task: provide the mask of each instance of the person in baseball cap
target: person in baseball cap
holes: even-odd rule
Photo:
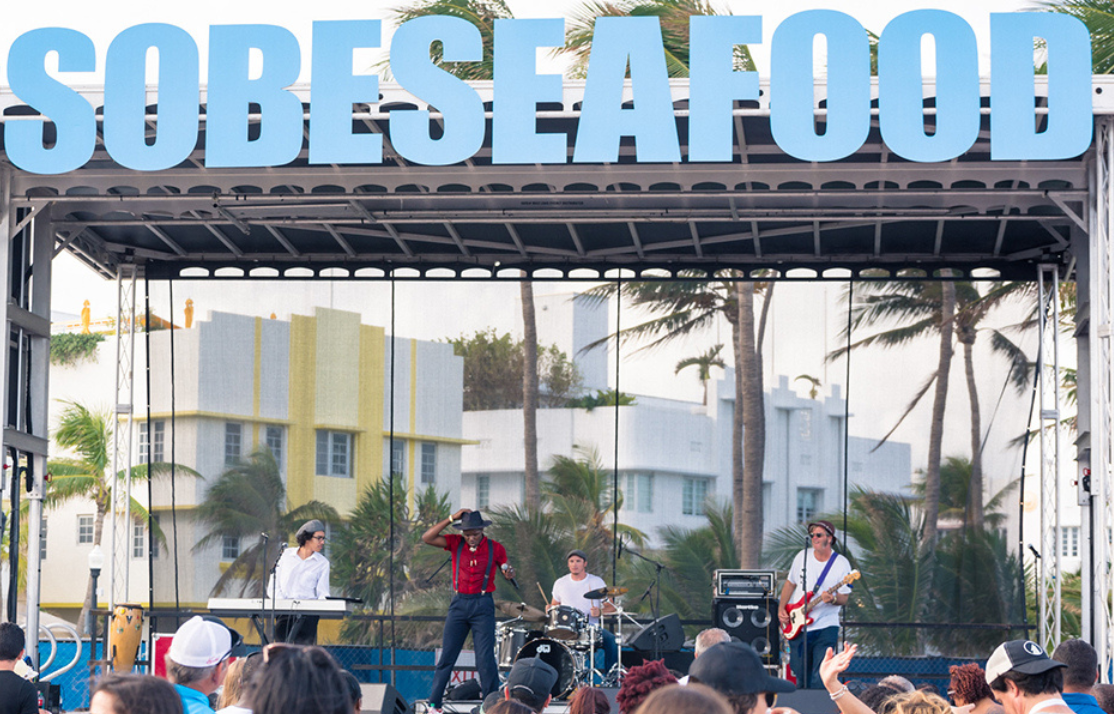
[[[296,532],[297,547],[288,547],[281,553],[268,586],[268,595],[277,599],[326,599],[330,594],[330,562],[323,554],[326,541],[326,526],[320,519],[311,519],[300,526]],[[315,645],[319,616],[299,613],[278,615],[275,619],[275,641]]]
[[[228,669],[228,658],[232,649],[232,635],[229,628],[196,615],[183,624],[175,634],[165,658],[168,679],[173,683],[182,702],[185,714],[212,714],[213,710],[209,705],[209,695],[216,691],[222,684]]]
[[[558,672],[541,658],[520,658],[513,666],[508,676],[504,692],[505,699],[517,701],[529,707],[539,714],[545,710],[552,698],[553,690],[559,679]]]
[[[711,646],[695,659],[689,670],[689,682],[700,683],[710,687],[726,697],[737,714],[748,714],[757,704],[765,708],[773,707],[777,694],[795,691],[797,687],[789,681],[770,676],[765,668],[757,651],[749,644],[733,641],[728,641]]]
[[[1014,640],[1002,644],[992,654],[986,665],[986,680],[1008,714],[1072,714],[1072,710],[1061,697],[1063,686],[1063,670],[1067,665],[1050,658],[1040,644],[1027,640]]]

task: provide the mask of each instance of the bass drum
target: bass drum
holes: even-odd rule
[[[530,641],[521,647],[515,661],[526,658],[537,657],[551,666],[558,672],[558,678],[551,690],[551,694],[554,699],[561,699],[567,697],[575,690],[576,682],[576,658],[562,642],[547,638],[541,638]]]

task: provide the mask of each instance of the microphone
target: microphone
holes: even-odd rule
[[[513,577],[508,578],[516,590],[520,590],[519,586],[516,579]],[[503,563],[500,567],[505,574],[507,570],[512,567],[507,563]]]
[[[265,532],[263,532],[260,534],[263,541],[266,542],[269,540],[269,534]]]
[[[1029,549],[1035,557],[1037,559],[1042,559],[1041,554],[1036,550],[1032,544],[1028,544]]]

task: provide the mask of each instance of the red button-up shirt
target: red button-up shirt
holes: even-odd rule
[[[500,566],[508,561],[504,546],[484,536],[474,554],[465,541],[463,549],[458,548],[464,539],[462,535],[447,534],[445,550],[452,554],[453,583],[460,594],[478,594],[484,592],[495,592],[495,574],[500,570]],[[491,576],[487,583],[483,583],[487,570],[489,548],[493,548],[493,560]],[[458,549],[460,557],[458,563]]]

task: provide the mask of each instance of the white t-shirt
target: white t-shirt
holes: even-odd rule
[[[268,585],[268,595],[281,599],[323,599],[329,596],[330,564],[324,556],[316,552],[303,560],[298,554],[298,547],[288,547],[282,554],[276,569],[279,585],[276,595],[274,589],[274,575]]]
[[[834,552],[831,557],[836,559],[817,590],[816,583],[829,561],[817,561],[813,549],[809,548],[798,553],[788,573],[788,581],[797,587],[790,597],[790,605],[798,602],[805,592],[801,590],[802,567],[805,567],[805,584],[808,591],[813,592],[818,599],[819,593],[832,587],[850,573],[852,569],[847,558]],[[811,631],[840,625],[840,616],[841,606],[820,602],[811,611],[809,615],[815,621],[806,628]],[[840,594],[849,594],[852,590],[851,585],[844,585],[836,592]]]
[[[602,600],[590,600],[584,597],[584,593],[607,586],[605,581],[598,576],[590,574],[580,581],[573,580],[572,575],[568,574],[554,581],[552,592],[552,596],[559,604],[572,606],[587,616],[591,608],[601,604]],[[597,624],[600,618],[590,618],[590,624]]]

